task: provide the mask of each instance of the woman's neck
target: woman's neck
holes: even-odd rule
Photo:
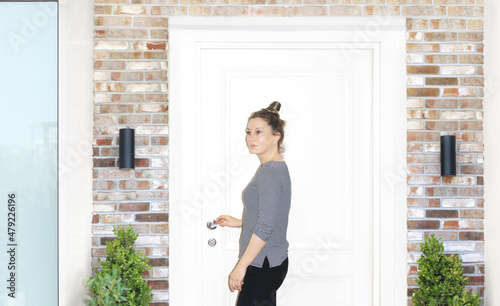
[[[264,164],[272,160],[277,161],[283,161],[283,159],[281,155],[278,151],[273,151],[275,152],[271,152],[268,154],[259,154],[258,156],[261,163],[262,164]]]

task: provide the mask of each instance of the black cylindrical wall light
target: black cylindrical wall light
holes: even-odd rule
[[[440,137],[441,143],[440,147],[441,153],[441,176],[456,175],[456,139],[454,135],[444,135]]]
[[[135,169],[135,141],[134,137],[135,137],[134,129],[127,128],[119,129],[119,169]]]

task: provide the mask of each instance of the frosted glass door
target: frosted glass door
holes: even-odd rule
[[[0,305],[58,305],[58,154],[58,94],[58,6],[57,2],[5,2],[0,4],[0,194],[0,290]]]

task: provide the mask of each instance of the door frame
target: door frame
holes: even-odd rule
[[[186,136],[191,134],[195,126],[184,124],[194,113],[198,96],[195,89],[199,81],[195,71],[201,48],[208,43],[255,41],[248,37],[234,34],[238,31],[258,30],[259,34],[258,40],[264,42],[289,42],[292,36],[294,41],[340,43],[345,46],[346,56],[360,48],[374,48],[374,73],[376,81],[373,90],[374,109],[373,114],[374,138],[372,191],[374,200],[372,228],[373,289],[372,296],[372,306],[401,305],[407,304],[407,272],[406,183],[406,102],[405,42],[406,22],[404,17],[386,16],[371,17],[299,18],[272,18],[222,17],[218,18],[186,17],[169,18],[170,51],[169,55],[170,115],[170,188],[169,192],[170,203],[170,304],[175,305],[201,305],[196,296],[202,281],[196,278],[196,269],[199,265],[199,254],[195,254],[191,245],[196,234],[195,229],[184,226],[183,220],[187,211],[183,198],[184,189],[187,182],[183,182],[183,173],[193,171],[194,165],[192,152],[194,140]],[[309,33],[321,33],[333,30],[335,35],[310,36]]]

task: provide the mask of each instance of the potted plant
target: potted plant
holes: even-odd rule
[[[413,305],[422,306],[450,306],[477,306],[481,303],[477,293],[466,292],[465,286],[469,283],[468,277],[463,277],[464,270],[461,265],[462,263],[455,254],[449,255],[444,254],[444,247],[442,242],[432,235],[424,240],[424,242],[420,243],[422,254],[418,261],[418,278],[416,281],[420,288],[413,293],[412,300]]]
[[[143,280],[142,275],[152,267],[147,264],[149,259],[140,252],[138,253],[135,248],[135,242],[138,236],[130,226],[125,229],[122,228],[113,230],[117,238],[112,241],[106,241],[106,250],[107,256],[105,261],[98,259],[100,265],[100,269],[95,268],[95,276],[89,278],[85,280],[85,285],[90,289],[90,295],[86,297],[88,305],[97,306],[125,305],[136,306],[147,306],[152,300],[151,287],[147,286],[147,281]]]

